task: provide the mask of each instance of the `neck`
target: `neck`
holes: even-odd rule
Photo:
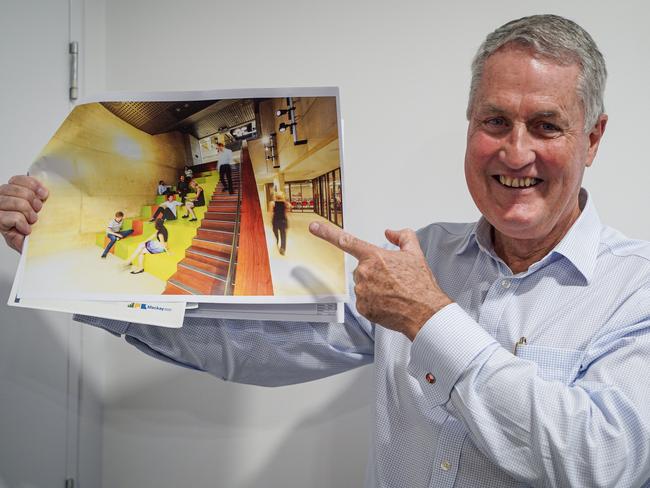
[[[540,238],[526,239],[519,239],[510,237],[501,233],[493,227],[492,230],[492,237],[495,252],[508,266],[514,274],[526,271],[531,265],[540,260],[550,252],[563,238],[580,215],[581,210],[577,205],[568,218],[563,219],[563,222],[558,222],[550,233]]]

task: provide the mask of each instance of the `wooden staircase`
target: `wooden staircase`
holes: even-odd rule
[[[238,222],[241,199],[241,181],[238,164],[232,166],[233,195],[222,191],[221,184],[217,185],[207,205],[207,210],[191,246],[185,250],[185,258],[178,263],[177,271],[168,281],[163,294],[208,295],[217,295],[232,294],[237,260],[237,245],[239,228]]]

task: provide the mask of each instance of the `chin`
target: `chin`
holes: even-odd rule
[[[543,224],[537,219],[532,216],[522,216],[506,218],[502,216],[492,220],[488,219],[495,229],[501,234],[511,238],[524,240],[531,239],[538,239],[544,237],[547,233]]]

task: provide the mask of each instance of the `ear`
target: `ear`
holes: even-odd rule
[[[599,144],[604,134],[608,119],[608,116],[605,114],[601,114],[598,119],[596,123],[589,134],[589,144],[588,155],[586,163],[586,167],[590,167],[594,160],[598,150]]]

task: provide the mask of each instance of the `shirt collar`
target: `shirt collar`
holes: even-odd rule
[[[492,248],[491,241],[491,226],[483,216],[470,229],[470,230],[460,243],[458,248],[455,253],[456,255],[460,255],[466,252],[470,246],[478,245],[481,250],[489,254]]]
[[[562,255],[581,273],[588,285],[591,280],[594,273],[600,240],[601,224],[597,211],[587,191],[584,188],[580,190],[579,201],[582,212],[569,231],[555,248],[552,252]]]
[[[552,254],[559,254],[569,261],[583,277],[588,285],[594,273],[600,239],[601,223],[595,207],[587,191],[583,187],[579,194],[579,205],[582,210],[578,218],[563,238],[549,254],[539,262],[546,261]],[[492,225],[482,216],[474,225],[460,244],[455,254],[459,255],[465,253],[472,245],[476,245],[485,253],[497,259],[493,249],[492,240]],[[531,271],[539,267],[534,265]]]

